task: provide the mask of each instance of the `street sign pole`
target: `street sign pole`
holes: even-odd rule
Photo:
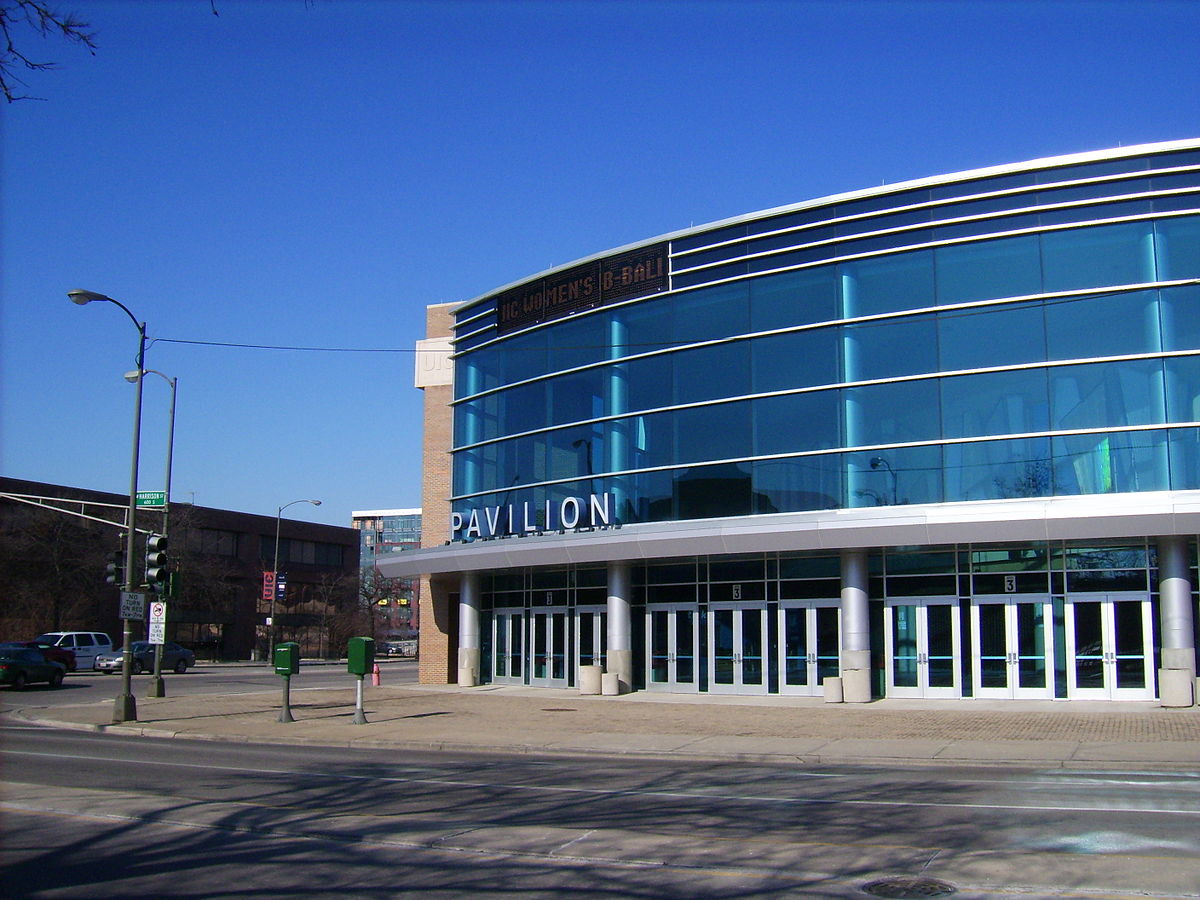
[[[154,669],[147,695],[149,697],[156,698],[165,697],[165,685],[161,669],[163,644],[165,640],[165,631],[167,612],[167,602],[156,599],[149,604],[149,640],[154,646]]]

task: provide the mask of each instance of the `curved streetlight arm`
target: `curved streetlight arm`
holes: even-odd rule
[[[275,622],[275,600],[278,595],[279,553],[281,520],[282,512],[289,507],[301,503],[308,503],[315,506],[320,506],[322,501],[318,499],[305,499],[301,498],[283,505],[277,508],[273,571],[274,579],[269,607],[270,624],[268,628],[269,645],[267,649],[268,653],[268,660],[270,664],[275,642],[276,627]]]

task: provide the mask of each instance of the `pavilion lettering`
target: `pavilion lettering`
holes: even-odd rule
[[[451,514],[451,541],[463,541],[589,528],[608,527],[612,525],[612,493],[603,493],[580,497],[567,497],[557,502],[548,500],[543,504],[526,502],[472,509]]]

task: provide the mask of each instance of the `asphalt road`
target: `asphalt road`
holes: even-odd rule
[[[202,663],[182,675],[167,673],[163,675],[166,694],[170,696],[219,693],[228,694],[281,690],[281,678],[265,665],[223,665]],[[88,671],[68,674],[61,688],[52,689],[44,685],[33,685],[16,692],[10,687],[0,687],[0,713],[26,707],[46,707],[82,704],[114,699],[120,691],[121,676]],[[302,665],[300,673],[291,678],[292,692],[322,688],[354,687],[355,677],[347,672],[345,663]],[[380,660],[381,676],[385,684],[417,683],[417,661],[405,660]],[[148,695],[152,676],[144,674],[131,677],[134,700]]]
[[[10,897],[307,897],[318,893],[359,897],[557,897],[618,898],[745,897],[865,897],[862,886],[883,876],[938,877],[958,887],[957,897],[1197,897],[1200,879],[1200,778],[1191,774],[1091,773],[921,767],[890,771],[849,768],[463,755],[162,740],[11,725],[3,727],[3,886]]]

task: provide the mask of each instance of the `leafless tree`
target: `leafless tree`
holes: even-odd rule
[[[25,52],[23,43],[18,47],[22,34],[39,38],[59,37],[70,43],[80,45],[94,55],[96,50],[95,33],[89,24],[72,13],[59,11],[54,4],[40,0],[0,0],[0,36],[4,42],[0,49],[0,88],[8,102],[24,99],[37,99],[21,92],[26,85],[22,75],[56,69],[57,63],[37,60]]]

